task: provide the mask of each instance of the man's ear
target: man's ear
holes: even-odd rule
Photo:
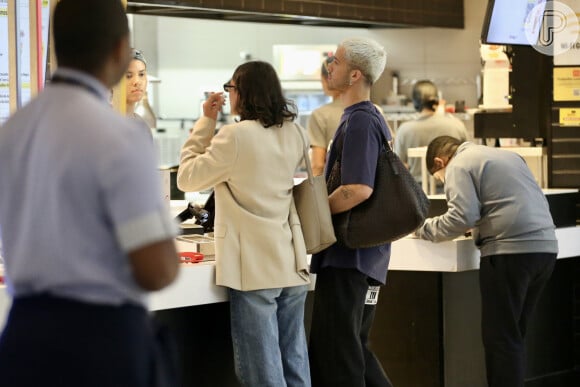
[[[436,170],[443,168],[445,165],[445,160],[440,157],[436,157],[438,156],[434,157],[434,166]]]
[[[350,78],[350,82],[351,84],[354,83],[359,80],[363,76],[361,71],[357,69],[353,69],[355,70],[351,70]]]

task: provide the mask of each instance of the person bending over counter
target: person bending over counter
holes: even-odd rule
[[[223,86],[228,95],[232,114],[240,115],[240,122],[222,126],[214,137],[218,112],[225,101],[222,93],[211,93],[203,106],[203,116],[195,124],[190,136],[182,148],[180,165],[177,178],[179,188],[184,191],[197,191],[215,187],[215,210],[216,284],[228,288],[230,304],[231,327],[236,373],[241,384],[247,387],[277,387],[282,386],[307,387],[311,385],[304,322],[304,306],[310,280],[304,242],[292,196],[294,172],[303,161],[307,137],[305,131],[293,122],[296,117],[290,102],[284,98],[279,80],[272,65],[261,61],[251,61],[241,65],[235,70],[230,82]]]
[[[479,274],[482,310],[481,321],[488,384],[492,387],[523,387],[525,371],[525,337],[528,324],[536,303],[555,266],[558,248],[554,225],[547,200],[521,156],[509,151],[461,141],[448,135],[435,138],[428,146],[426,160],[428,171],[443,183],[449,211],[442,215],[429,219],[415,232],[418,237],[435,242],[454,239],[471,229],[474,241],[481,252],[481,257]]]

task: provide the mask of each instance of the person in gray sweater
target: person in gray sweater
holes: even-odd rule
[[[558,251],[558,244],[548,202],[523,159],[514,152],[461,141],[449,136],[440,136],[431,141],[427,150],[426,161],[429,172],[443,182],[448,208],[446,213],[426,220],[416,233],[419,238],[436,242],[454,239],[471,230],[474,241],[481,253],[479,277],[482,308],[482,338],[485,350],[486,372],[489,386],[523,387],[525,370],[525,334],[533,309],[554,268]]]

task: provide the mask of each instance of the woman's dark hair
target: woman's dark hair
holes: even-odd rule
[[[56,5],[53,20],[53,31],[56,57],[59,65],[77,69],[93,74],[100,69],[120,40],[129,34],[128,22],[123,6],[119,0],[61,0]]]
[[[428,171],[432,174],[435,166],[435,162],[434,161],[435,157],[452,157],[457,149],[462,143],[459,139],[449,136],[439,136],[432,140],[429,144],[427,148],[426,155],[426,163]]]
[[[238,97],[236,108],[241,120],[258,120],[263,126],[267,128],[275,125],[281,127],[285,121],[295,119],[297,115],[295,104],[284,97],[279,79],[274,69],[269,63],[261,61],[251,61],[238,66],[233,75],[232,79],[235,84]]]

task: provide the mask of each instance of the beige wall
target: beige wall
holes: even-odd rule
[[[477,107],[477,100],[476,77],[481,74],[481,63],[479,53],[479,39],[487,2],[480,0],[464,0],[465,30],[435,28],[388,30],[371,30],[371,36],[384,43],[388,53],[387,70],[381,80],[387,86],[381,89],[387,92],[391,90],[390,77],[392,71],[397,70],[400,74],[400,93],[410,96],[412,83],[417,80],[427,78],[436,82],[448,103],[452,103],[456,100],[465,100],[468,107]],[[386,98],[382,94],[380,98]]]
[[[272,61],[272,45],[277,44],[337,44],[341,39],[351,36],[370,36],[383,43],[388,53],[387,70],[373,92],[373,101],[381,103],[386,99],[390,86],[390,73],[395,70],[401,75],[401,92],[408,95],[412,81],[423,78],[432,79],[438,84],[447,102],[463,99],[469,108],[477,105],[476,78],[480,73],[479,38],[486,2],[481,0],[465,0],[465,30],[431,28],[413,29],[369,29],[297,26],[142,16],[134,15],[133,20],[133,38],[135,46],[146,52],[150,73],[162,78],[154,102],[154,109],[162,116],[171,118],[182,117],[196,118],[199,113],[199,104],[203,96],[203,91],[216,90],[231,74],[236,66],[241,63],[240,52],[248,52],[256,59]]]

